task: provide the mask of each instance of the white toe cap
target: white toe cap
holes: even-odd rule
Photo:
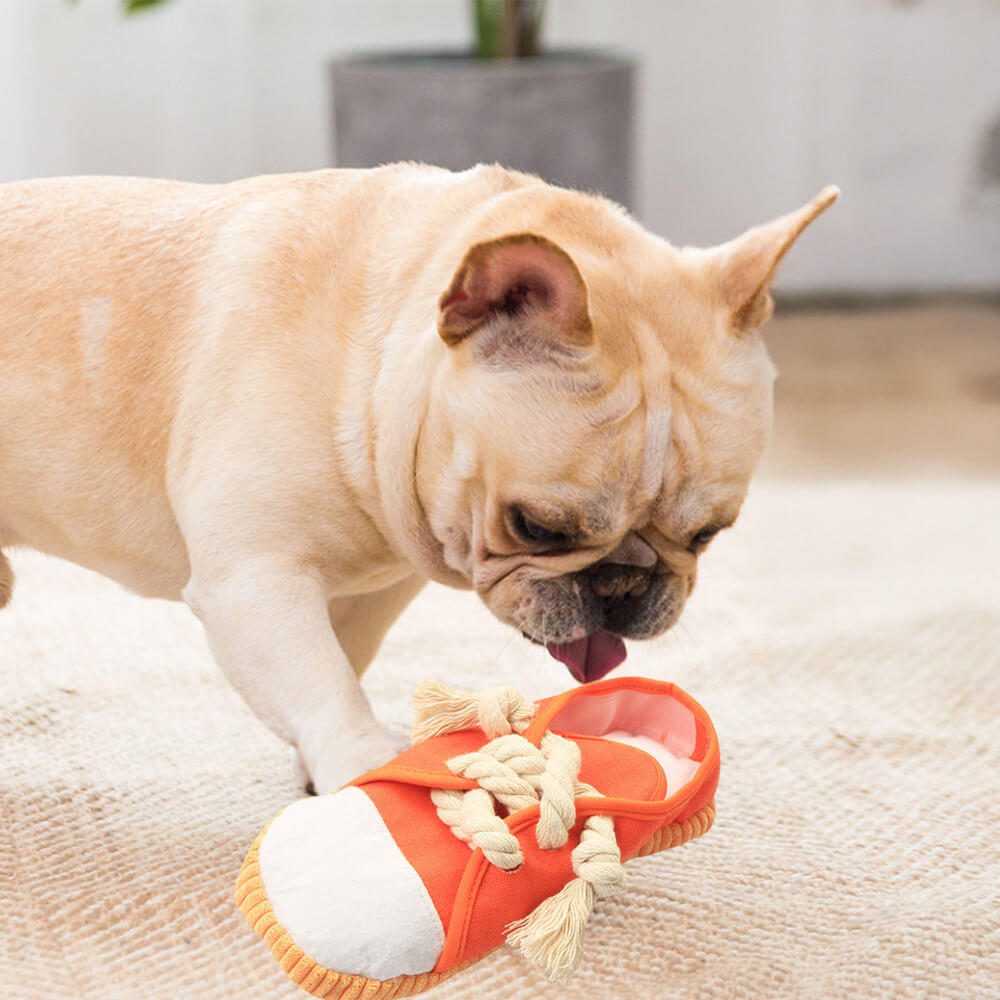
[[[333,794],[302,800],[286,808],[269,826],[259,846],[260,873],[275,916],[306,955],[329,969],[379,980],[431,971],[436,964],[444,944],[444,929],[423,882],[399,849],[370,799],[360,788],[351,787]]]

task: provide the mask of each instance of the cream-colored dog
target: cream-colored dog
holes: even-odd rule
[[[678,249],[650,235],[612,204],[491,166],[458,173],[402,164],[375,170],[264,177],[218,187],[105,177],[14,183],[0,189],[0,547],[26,545],[88,566],[147,596],[185,600],[203,622],[219,665],[261,718],[295,746],[318,791],[330,790],[397,752],[396,742],[378,726],[358,682],[388,627],[428,579],[476,591],[496,616],[550,649],[580,681],[600,677],[625,657],[624,639],[657,636],[675,622],[694,584],[698,554],[736,517],[771,424],[773,370],[757,331],[773,308],[767,291],[778,262],[805,226],[837,197],[829,188],[800,210],[713,250]],[[14,576],[0,551],[0,608],[8,601]]]

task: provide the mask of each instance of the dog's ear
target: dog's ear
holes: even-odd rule
[[[773,302],[768,292],[781,259],[809,223],[827,209],[839,196],[839,188],[829,185],[807,204],[798,210],[768,223],[751,229],[738,238],[710,251],[720,294],[731,317],[731,326],[737,334],[760,327],[773,312]]]
[[[466,254],[449,287],[439,300],[438,325],[440,336],[450,347],[457,345],[491,318],[501,315],[515,316],[538,312],[550,319],[552,332],[572,346],[585,347],[592,342],[592,327],[588,311],[586,286],[575,263],[563,249],[543,236],[523,232],[474,245]]]

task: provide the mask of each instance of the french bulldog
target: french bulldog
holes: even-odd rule
[[[228,678],[264,722],[292,744],[317,792],[332,790],[398,752],[397,740],[379,726],[358,682],[390,625],[428,580],[475,590],[495,616],[549,650],[580,682],[599,678],[626,658],[625,640],[655,637],[674,625],[694,585],[699,554],[736,518],[771,427],[774,371],[758,331],[773,310],[769,288],[779,261],[807,224],[836,199],[829,187],[802,208],[714,249],[677,248],[650,234],[615,204],[491,165],[459,173],[409,164],[258,178],[216,186],[121,178],[77,178],[16,182],[0,189],[0,548],[29,546],[96,570],[143,595],[185,601],[203,623],[214,655]],[[10,599],[14,574],[0,551],[0,608]]]

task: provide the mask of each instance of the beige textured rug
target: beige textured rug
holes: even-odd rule
[[[706,558],[698,590],[679,629],[653,644],[635,646],[622,670],[675,680],[702,701],[716,722],[724,752],[718,822],[702,841],[630,864],[630,890],[600,904],[588,930],[587,958],[570,988],[552,986],[506,949],[439,988],[433,996],[648,998],[991,998],[1000,992],[1000,480],[944,483],[756,485],[737,529],[720,538]],[[288,982],[230,902],[232,884],[247,847],[263,824],[297,793],[288,752],[252,716],[213,666],[197,623],[183,607],[139,600],[87,572],[28,553],[13,553],[19,578],[14,605],[0,616],[0,996],[5,999],[268,1000],[306,996]],[[404,731],[412,688],[425,675],[471,689],[510,680],[531,697],[554,693],[572,682],[561,666],[499,625],[470,596],[432,588],[421,597],[392,634],[365,684],[382,718]]]

